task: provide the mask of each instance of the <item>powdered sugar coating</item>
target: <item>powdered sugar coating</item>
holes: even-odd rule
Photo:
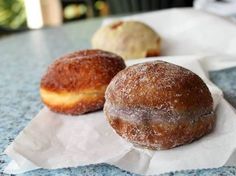
[[[118,134],[135,145],[157,150],[163,149],[167,149],[191,142],[210,132],[213,128],[215,123],[215,117],[213,111],[213,101],[210,93],[205,83],[194,73],[182,67],[162,61],[154,61],[140,64],[134,65],[120,72],[113,78],[106,91],[105,96],[106,102],[104,106],[104,111],[109,122]]]
[[[40,86],[48,90],[65,91],[78,91],[90,88],[96,88],[105,85],[109,84],[112,78],[121,70],[125,68],[125,63],[121,57],[112,53],[100,50],[81,50],[83,51],[78,51],[64,56],[58,59],[52,64],[49,67],[46,73],[42,78]]]
[[[193,121],[202,116],[213,113],[213,101],[210,93],[205,83],[201,79],[201,78],[192,72],[182,67],[162,61],[154,61],[135,65],[127,68],[116,75],[108,86],[105,97],[106,97],[106,104],[109,113],[115,116],[119,116],[125,120],[132,121],[139,121],[146,120],[170,122],[174,123],[180,120],[188,119]]]
[[[123,59],[119,56],[112,53],[100,50],[82,50],[84,51],[79,51],[69,54],[58,59],[49,67],[46,73],[42,78],[40,86],[40,92],[43,102],[53,111],[67,114],[76,115],[97,110],[102,108],[104,104],[105,100],[104,96],[107,85],[108,85],[113,77],[121,70],[125,68],[125,64]]]
[[[213,114],[205,116],[203,116],[194,122],[184,121],[178,123],[174,125],[170,123],[155,123],[147,121],[143,121],[142,123],[135,123],[123,120],[118,117],[113,117],[105,111],[108,118],[109,122],[116,132],[125,139],[131,142],[139,147],[144,147],[150,149],[160,150],[165,149],[169,149],[181,145],[185,144],[190,143],[195,140],[198,139],[208,133],[211,132],[215,124],[215,117]]]

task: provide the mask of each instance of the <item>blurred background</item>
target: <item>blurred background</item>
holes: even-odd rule
[[[17,32],[51,26],[55,26],[74,21],[91,18],[111,15],[126,14],[149,11],[154,10],[175,7],[183,7],[192,6],[192,0],[0,0],[0,36],[5,36]]]
[[[110,15],[124,15],[136,13],[156,10],[177,7],[190,7],[194,6],[195,8],[209,11],[223,15],[230,15],[234,14],[236,7],[236,0],[164,0],[0,0],[0,37],[4,37],[11,34],[23,31],[35,29],[39,29],[45,27],[56,26],[71,22],[97,17],[102,17]]]

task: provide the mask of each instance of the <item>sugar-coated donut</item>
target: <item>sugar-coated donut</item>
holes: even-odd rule
[[[108,25],[101,27],[94,35],[92,39],[92,44],[93,48],[102,49],[115,53],[121,56],[125,59],[131,59],[148,57],[160,55],[160,45],[161,41],[160,37],[152,28],[145,24],[141,22],[135,21],[117,21]]]
[[[108,86],[105,95],[106,101],[104,107],[105,114],[110,124],[119,135],[132,143],[136,145],[155,150],[168,149],[191,142],[199,138],[213,130],[216,118],[213,109],[213,100],[208,88],[201,78],[194,73],[182,67],[169,63],[161,61],[152,61],[131,66],[118,73],[112,80]]]
[[[40,90],[41,98],[45,105],[49,107],[52,111],[67,114],[76,115],[100,109],[103,107],[105,99],[104,98],[105,91],[107,86],[113,77],[121,70],[125,68],[125,64],[122,58],[118,55],[100,50],[84,50],[69,54],[56,60],[48,69],[45,75],[41,78]]]

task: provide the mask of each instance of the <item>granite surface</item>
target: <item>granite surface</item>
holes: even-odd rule
[[[69,52],[90,47],[90,43],[89,39],[100,24],[102,20],[96,19],[95,20],[91,20],[68,24],[62,27],[39,30],[23,33],[15,36],[11,36],[0,40],[0,175],[5,175],[2,171],[10,160],[3,152],[6,147],[38,112],[42,107],[42,103],[40,102],[38,89],[40,77],[50,63],[56,58]],[[110,175],[121,175],[125,176],[130,175],[135,175],[106,164],[90,165],[92,166],[53,170],[47,170],[41,169],[23,174],[28,176],[35,175],[54,175],[58,176],[65,175],[87,175],[91,176]],[[225,96],[236,106],[236,68],[224,70],[210,73],[211,79],[221,88],[225,91]],[[164,174],[164,176],[169,176],[174,175],[178,176],[187,175],[196,176],[201,175],[208,176],[223,175],[227,176],[236,175],[236,167],[220,167],[222,168],[198,170],[175,172]]]

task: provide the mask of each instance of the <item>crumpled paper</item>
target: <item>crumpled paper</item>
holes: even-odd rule
[[[190,144],[178,147],[173,149],[160,151],[155,151],[137,148],[117,135],[109,125],[102,111],[87,114],[78,116],[70,116],[54,113],[45,107],[38,114],[17,137],[11,145],[4,152],[14,160],[5,170],[5,172],[18,173],[38,168],[56,169],[60,168],[81,166],[90,164],[105,163],[114,165],[122,169],[141,174],[157,174],[170,171],[186,169],[207,168],[223,166],[227,163],[231,155],[236,148],[236,141],[231,139],[236,139],[236,114],[229,104],[223,99],[221,90],[208,80],[206,75],[199,62],[205,59],[200,56],[178,56],[176,57],[163,57],[128,61],[127,65],[159,59],[180,65],[191,70],[200,76],[208,86],[212,94],[214,101],[214,108],[216,108],[217,122],[215,130],[208,135]]]
[[[236,44],[236,23],[229,19],[225,17],[221,17],[210,13],[198,10],[194,10],[190,8],[184,8],[182,9],[176,9],[156,11],[152,12],[135,15],[130,16],[122,18],[110,18],[103,21],[102,25],[108,24],[112,21],[117,20],[135,20],[143,22],[147,24],[160,34],[162,40],[161,47],[161,55],[185,55],[200,54],[227,55],[236,56],[236,52],[235,48]]]
[[[158,174],[171,171],[190,169],[208,168],[219,167],[225,165],[236,165],[235,156],[236,158],[236,116],[235,111],[223,97],[221,90],[208,80],[207,75],[207,71],[235,66],[236,62],[233,57],[236,53],[233,49],[236,43],[236,39],[229,36],[236,36],[235,26],[227,21],[208,14],[186,9],[188,10],[174,10],[164,11],[139,15],[135,17],[148,23],[152,26],[157,26],[163,39],[163,54],[168,55],[193,54],[196,52],[202,54],[206,50],[210,56],[201,55],[162,57],[127,61],[127,65],[158,59],[174,63],[182,66],[191,70],[200,76],[208,86],[212,94],[217,117],[217,122],[214,131],[208,135],[190,144],[181,146],[173,149],[160,151],[155,151],[137,148],[117,135],[109,125],[104,116],[103,112],[99,111],[75,117],[58,114],[52,112],[45,107],[38,114],[26,127],[4,152],[12,158],[12,162],[5,168],[5,172],[10,173],[20,173],[39,168],[55,169],[60,168],[81,166],[90,164],[105,163],[114,165],[122,169],[141,174]],[[233,55],[229,58],[221,55],[213,56],[212,54],[224,52]],[[218,26],[211,36],[204,34],[210,34],[209,29],[216,27],[215,23],[219,23]],[[216,36],[219,32],[219,29],[224,29],[224,35]],[[182,21],[182,25],[176,25]],[[199,34],[195,33],[200,30]]]

